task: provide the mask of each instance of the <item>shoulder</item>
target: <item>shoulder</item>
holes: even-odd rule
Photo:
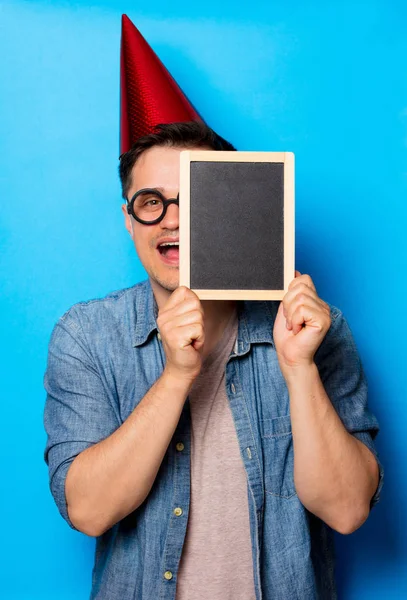
[[[64,313],[57,322],[55,328],[61,328],[69,331],[73,334],[81,331],[85,332],[91,329],[97,329],[102,330],[114,328],[118,324],[129,320],[133,320],[137,312],[137,307],[145,306],[149,289],[149,285],[148,281],[143,281],[131,287],[118,290],[110,293],[103,297],[82,301],[75,304]]]

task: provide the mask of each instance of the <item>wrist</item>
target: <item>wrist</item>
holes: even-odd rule
[[[167,365],[164,370],[161,376],[162,381],[168,388],[172,390],[176,393],[184,394],[187,396],[197,376],[189,375],[184,374],[186,373],[181,373],[173,369]]]
[[[281,369],[287,385],[289,389],[298,387],[299,386],[303,387],[308,385],[317,378],[319,378],[319,374],[318,369],[314,361],[308,363],[304,363],[295,365],[285,366]]]

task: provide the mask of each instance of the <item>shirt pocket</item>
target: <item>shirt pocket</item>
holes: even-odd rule
[[[294,460],[292,432],[290,414],[285,416],[263,420],[262,438],[263,448],[265,490],[270,494],[284,498],[290,498],[296,494],[294,483]]]

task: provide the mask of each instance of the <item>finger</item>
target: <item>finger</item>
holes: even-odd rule
[[[303,296],[304,302],[308,298],[312,298],[316,300],[319,299],[317,295],[316,291],[307,286],[305,283],[301,283],[301,284],[290,290],[286,293],[282,301],[284,309],[284,315],[287,316],[287,312],[290,306],[295,299],[299,296]]]
[[[204,310],[199,298],[194,293],[190,294],[185,294],[182,290],[175,299],[171,297],[171,303],[166,305],[158,312],[157,323],[159,327],[164,323],[171,320],[175,316],[183,314],[190,311],[199,310],[204,317]]]
[[[291,317],[290,322],[290,328],[295,336],[303,329],[304,325],[312,319],[313,311],[311,307],[304,305],[300,305],[294,312]]]
[[[286,317],[287,323],[287,328],[292,330],[293,324],[293,315],[302,307],[307,307],[311,309],[316,313],[321,315],[324,320],[328,316],[330,312],[328,306],[318,298],[314,298],[305,294],[301,294],[296,297],[292,301],[287,309],[287,313]]]
[[[199,350],[203,347],[205,339],[204,329],[202,325],[196,323],[179,329],[179,348],[183,349],[191,345],[193,346],[195,350]]]
[[[160,328],[160,332],[163,337],[179,328],[181,328],[187,325],[195,324],[199,324],[204,325],[203,315],[200,310],[195,310],[184,313],[175,316],[166,322],[162,323]]]
[[[197,338],[194,339],[191,345],[192,345],[195,350],[199,352],[200,351],[203,349],[205,340],[205,336],[204,333],[201,337]]]
[[[314,284],[310,276],[306,274],[301,275],[301,274],[297,276],[290,283],[288,287],[288,290],[292,289],[297,286],[301,284],[304,284],[315,291],[316,291],[315,285]]]
[[[295,270],[295,277],[297,277],[301,276],[301,273],[297,270]]]
[[[168,310],[181,303],[185,301],[186,299],[195,298],[199,300],[198,296],[191,290],[185,286],[180,286],[173,292],[164,307],[163,306],[164,310]]]
[[[330,317],[320,310],[316,309],[312,306],[306,305],[300,305],[294,312],[291,319],[291,329],[293,334],[296,335],[305,327],[311,327],[317,332],[325,334],[328,330],[330,326]]]
[[[278,309],[274,324],[274,328],[277,328],[276,327],[281,331],[286,328],[287,323],[284,312],[284,306],[282,300],[279,305]]]
[[[191,297],[188,296],[186,299],[168,309],[165,307],[160,311],[157,320],[157,325],[159,321],[164,322],[170,321],[177,316],[190,312],[199,311],[203,318],[204,314],[204,311],[201,303],[200,302],[199,298]]]

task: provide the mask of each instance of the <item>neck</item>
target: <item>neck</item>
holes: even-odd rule
[[[218,301],[208,300],[206,301],[201,301],[204,312],[205,343],[203,353],[205,358],[213,349],[222,336],[226,326],[232,314],[236,307],[236,301]]]

